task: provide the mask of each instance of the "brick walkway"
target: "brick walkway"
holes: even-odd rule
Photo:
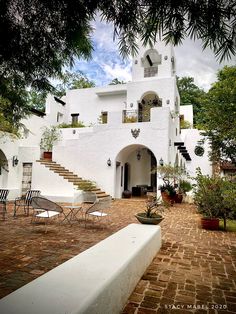
[[[163,240],[162,248],[153,261],[141,279],[132,295],[131,295],[123,313],[147,314],[156,313],[236,313],[236,234],[201,230],[198,226],[199,217],[196,213],[193,205],[178,205],[165,213],[165,220],[161,223]],[[87,229],[77,223],[71,227],[67,224],[58,226],[57,222],[49,226],[47,233],[45,235],[43,226],[34,226],[30,224],[30,218],[20,214],[17,219],[13,219],[9,208],[8,220],[0,222],[0,242],[1,248],[0,271],[0,297],[4,296],[95,244],[128,224],[136,221],[134,213],[141,211],[145,205],[144,201],[118,200],[113,202],[111,210],[112,219],[110,224],[104,225],[98,224],[90,225]],[[188,309],[195,305],[202,309]],[[219,310],[220,307],[228,309]]]
[[[123,312],[127,314],[178,313],[178,314],[191,313],[236,313],[236,233],[228,233],[217,231],[208,231],[200,229],[198,225],[199,218],[193,205],[180,205],[172,208],[167,214],[165,220],[161,223],[162,231],[163,244],[161,249],[141,279],[135,290],[129,299],[128,303]]]

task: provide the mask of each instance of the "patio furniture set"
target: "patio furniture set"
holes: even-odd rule
[[[64,208],[60,205],[42,196],[40,190],[28,190],[26,194],[21,197],[15,199],[14,204],[14,208],[13,217],[16,218],[18,209],[23,207],[25,215],[29,216],[29,210],[32,209],[33,213],[31,223],[36,223],[38,219],[45,218],[45,232],[46,230],[47,221],[51,218],[55,217],[59,217],[59,215],[63,215],[63,219],[60,223],[68,222],[71,226],[73,222],[84,222],[85,227],[86,227],[90,217],[98,220],[104,217],[108,217],[108,214],[104,210],[110,209],[111,201],[111,197],[107,197],[99,200],[94,192],[84,192],[83,203],[79,206],[72,205],[64,206]],[[7,197],[10,190],[0,189],[0,200],[1,212],[3,216],[3,220],[5,220],[7,211]]]

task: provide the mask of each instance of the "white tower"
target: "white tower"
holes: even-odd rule
[[[139,42],[139,52],[137,56],[133,58],[132,67],[132,81],[138,81],[146,79],[154,78],[162,78],[171,77],[175,76],[175,58],[173,49],[171,45],[167,45],[162,41],[157,41],[153,47],[149,46],[145,47]]]

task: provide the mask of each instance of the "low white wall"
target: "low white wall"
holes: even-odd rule
[[[161,231],[160,226],[134,224],[133,223],[104,240],[35,280],[0,300],[0,310],[1,314],[70,314],[120,314],[129,296],[145,271],[161,247]]]

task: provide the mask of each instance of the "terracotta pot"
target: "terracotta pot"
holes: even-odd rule
[[[167,192],[163,191],[165,192],[161,192],[161,194],[163,202],[165,202],[171,205],[173,205],[173,204],[175,200],[175,194],[174,196],[170,196]]]
[[[183,195],[182,194],[178,194],[178,192],[175,196],[175,202],[178,203],[182,203],[183,199]]]
[[[124,190],[122,194],[122,197],[125,198],[131,198],[132,192],[128,190]]]
[[[157,215],[154,217],[148,217],[147,218],[146,213],[138,213],[134,216],[137,218],[140,223],[145,224],[152,224],[156,225],[160,223],[164,218],[162,216],[158,215]]]
[[[44,152],[43,155],[44,160],[45,159],[52,160],[52,152]]]
[[[201,218],[201,225],[203,229],[212,230],[218,230],[219,228],[219,219],[217,218]]]

